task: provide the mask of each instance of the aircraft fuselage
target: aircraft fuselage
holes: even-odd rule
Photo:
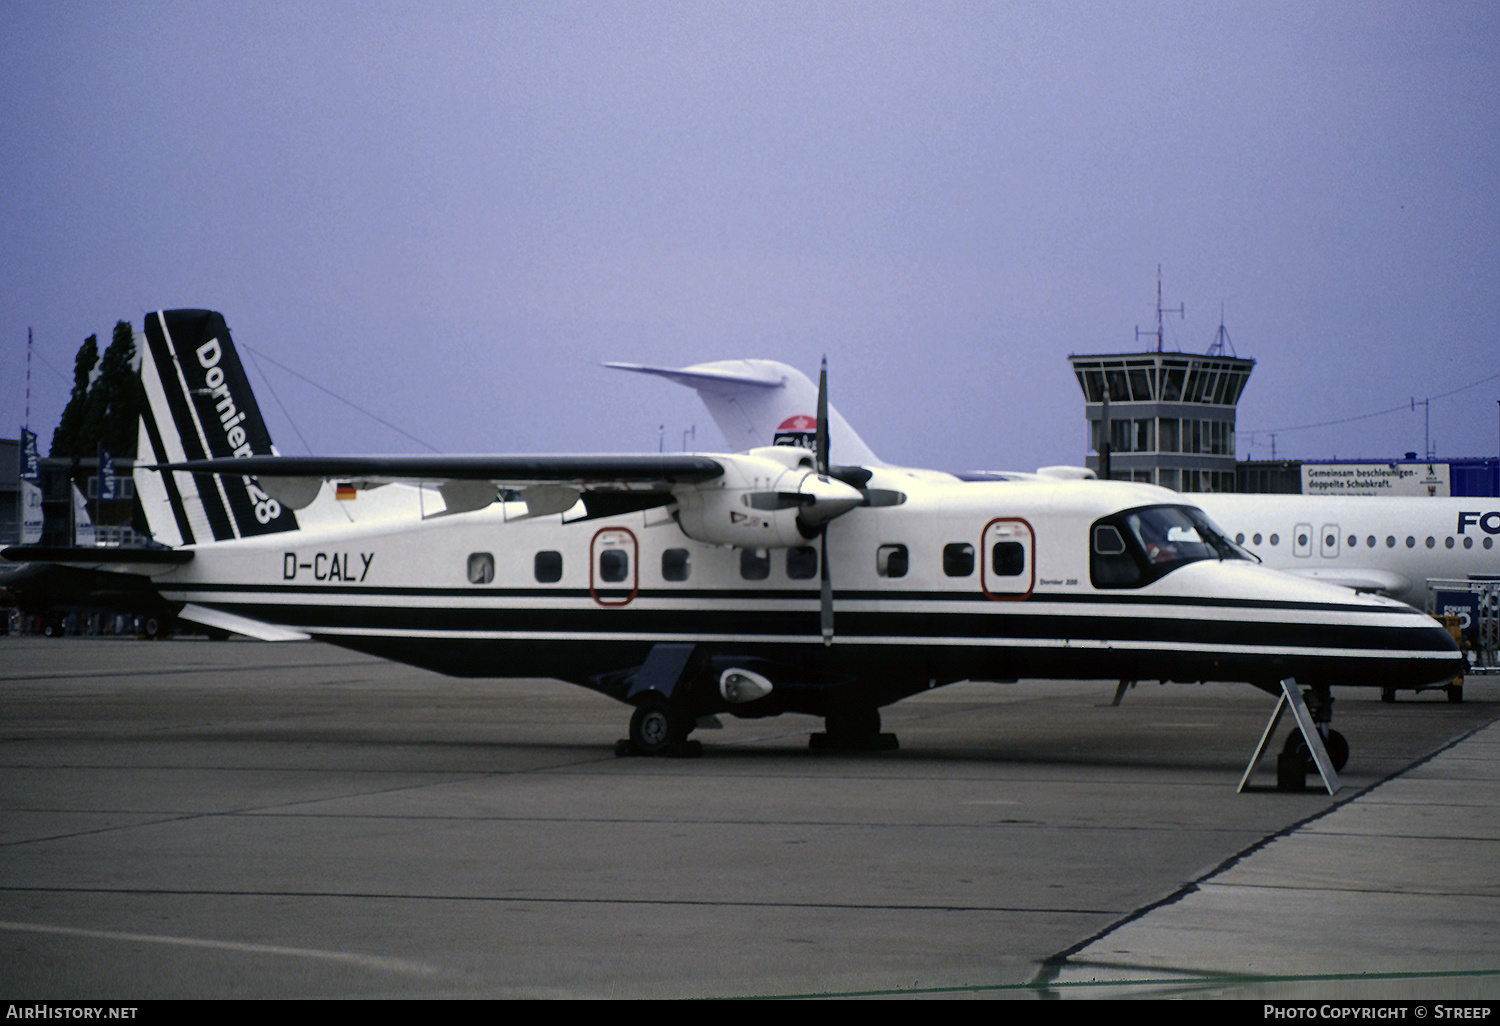
[[[424,521],[287,533],[199,546],[193,561],[155,579],[166,597],[452,675],[492,677],[556,676],[624,699],[633,673],[659,644],[692,645],[710,665],[758,667],[777,686],[769,696],[736,706],[706,689],[694,700],[698,711],[761,715],[784,711],[819,713],[857,688],[863,702],[878,705],[955,680],[1011,680],[1022,677],[1249,681],[1264,686],[1289,675],[1303,682],[1410,687],[1445,682],[1460,668],[1452,641],[1430,620],[1399,603],[1297,579],[1240,559],[1201,558],[1152,574],[1142,543],[1120,530],[1148,571],[1136,582],[1104,581],[1092,533],[1103,520],[1177,501],[1159,488],[1103,482],[968,484],[929,473],[880,468],[868,485],[904,495],[900,504],[851,510],[827,526],[827,560],[833,584],[834,632],[829,645],[819,633],[821,545],[756,549],[705,544],[688,538],[667,508],[568,522],[568,514],[526,518],[522,502]]]

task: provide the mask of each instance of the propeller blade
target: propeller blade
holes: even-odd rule
[[[831,575],[828,563],[827,532],[828,527],[826,521],[821,528],[821,557],[820,561],[821,581],[821,597],[820,623],[824,646],[831,646],[833,638],[833,613]]]
[[[828,422],[828,403],[827,364],[826,355],[822,358],[817,406],[816,447],[816,469],[819,476],[825,478],[829,475],[830,459],[830,446]]]
[[[825,647],[831,646],[833,638],[833,601],[827,542],[828,520],[852,508],[852,504],[846,508],[835,508],[839,504],[830,503],[828,511],[831,515],[822,521],[820,530],[821,544],[820,573],[820,628]],[[816,446],[815,461],[816,471],[821,481],[828,482],[830,469],[830,447],[828,415],[827,354],[822,357],[817,405]]]

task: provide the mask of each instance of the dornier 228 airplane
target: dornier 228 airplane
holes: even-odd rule
[[[797,711],[825,719],[815,744],[856,748],[891,747],[878,710],[904,697],[959,680],[1132,679],[1243,681],[1272,691],[1289,676],[1326,700],[1314,711],[1329,741],[1327,688],[1337,682],[1413,688],[1449,679],[1463,667],[1454,643],[1436,622],[1402,604],[1284,575],[1249,561],[1200,511],[1156,487],[1097,481],[965,482],[941,472],[834,463],[825,377],[816,406],[790,443],[725,454],[414,457],[282,457],[275,454],[221,315],[180,309],[149,316],[142,373],[150,404],[142,425],[136,486],[155,538],[172,546],[171,559],[122,569],[145,573],[186,619],[267,639],[312,638],[456,676],[561,678],[634,705],[626,747],[641,753],[682,752],[700,719],[725,713],[750,718]],[[339,513],[340,494],[364,497],[391,483],[425,483],[424,515],[350,520]]]

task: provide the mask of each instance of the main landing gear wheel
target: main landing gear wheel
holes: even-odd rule
[[[818,750],[842,750],[865,751],[896,750],[899,746],[896,736],[891,733],[880,733],[881,721],[878,708],[872,706],[843,709],[825,715],[826,732],[812,734],[809,738],[809,747]]]
[[[701,754],[701,744],[686,740],[694,722],[679,705],[656,693],[651,693],[641,700],[631,718],[629,739],[616,745],[616,755],[631,754],[653,756],[673,755],[688,756]]]

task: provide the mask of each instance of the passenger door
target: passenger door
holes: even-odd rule
[[[985,596],[995,600],[1020,600],[1029,597],[1035,585],[1035,540],[1031,525],[1023,519],[1014,517],[1000,517],[990,520],[983,530],[980,551],[980,583]]]

